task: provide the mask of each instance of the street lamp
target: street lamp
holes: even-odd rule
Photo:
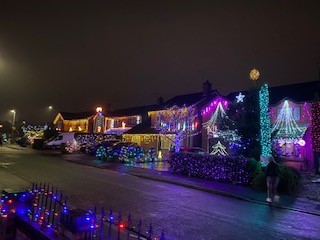
[[[16,111],[13,109],[9,111],[12,113],[13,113],[12,127],[11,142],[12,144],[13,142],[13,137],[14,133],[15,123]]]

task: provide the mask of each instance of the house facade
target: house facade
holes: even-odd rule
[[[203,91],[201,92],[176,96],[165,102],[155,110],[148,112],[148,120],[133,128],[124,134],[123,137],[126,141],[132,141],[146,147],[146,149],[153,147],[159,155],[159,151],[164,157],[172,148],[178,144],[182,147],[202,147],[201,127],[202,123],[201,108],[213,97],[218,95],[217,91],[212,89],[211,83],[207,81],[203,83]],[[181,134],[180,138],[176,137]],[[178,143],[174,141],[180,141]]]
[[[221,155],[230,154],[229,144],[218,127],[217,120],[226,116],[230,102],[241,104],[246,95],[246,91],[231,93],[225,97],[219,94],[218,90],[212,90],[211,84],[207,80],[203,85],[203,92],[180,95],[174,97],[165,102],[160,98],[155,105],[127,108],[110,111],[104,114],[98,111],[94,112],[72,113],[60,112],[54,120],[54,124],[59,131],[98,132],[121,135],[123,140],[137,143],[147,151],[152,146],[158,154],[167,154],[176,144],[177,134],[185,135],[179,139],[179,146],[190,147],[200,147],[213,155],[218,148]],[[300,169],[312,169],[314,165],[314,150],[312,146],[312,105],[318,97],[319,81],[309,82],[269,88],[269,109],[273,142],[278,154],[284,159],[286,163]],[[191,116],[186,120],[177,118],[177,114],[187,113]],[[228,132],[228,138],[237,137],[232,132]]]

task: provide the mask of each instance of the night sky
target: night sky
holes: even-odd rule
[[[166,100],[176,95],[202,91],[202,83],[208,79],[221,94],[247,89],[252,84],[248,76],[251,68],[257,68],[261,74],[260,82],[267,82],[272,86],[318,80],[320,61],[320,1],[227,1],[155,1],[149,0],[113,1],[118,3],[112,3],[108,1],[49,1],[21,1],[1,0],[0,12],[0,121],[11,120],[10,108],[16,109],[17,120],[37,123],[52,120],[57,111],[78,112],[92,110],[99,104],[110,104],[112,110],[122,108],[154,104],[157,97],[162,96]],[[50,113],[48,109],[49,104],[55,108]]]

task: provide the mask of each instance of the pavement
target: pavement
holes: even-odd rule
[[[79,153],[67,154],[61,155],[66,160],[70,162],[105,169],[111,171],[118,172],[156,181],[160,181],[206,192],[234,198],[245,201],[252,202],[258,204],[269,205],[275,208],[283,209],[320,216],[320,201],[311,200],[311,199],[303,197],[299,197],[288,195],[280,195],[280,200],[271,204],[266,202],[266,192],[256,191],[249,187],[217,182],[180,175],[173,173],[166,162],[150,163],[131,165],[125,165],[120,163],[110,162],[108,163],[97,160],[94,156]],[[27,150],[28,148],[15,147],[15,145],[6,145],[9,147],[21,150]],[[320,188],[320,182],[318,183]]]

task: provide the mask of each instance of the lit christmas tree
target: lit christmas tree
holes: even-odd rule
[[[213,145],[212,148],[212,152],[210,152],[210,155],[227,156],[228,154],[226,150],[226,147],[224,145],[223,146],[219,140],[217,143],[218,144]]]
[[[271,129],[270,125],[269,108],[269,96],[268,85],[264,84],[259,92],[259,96],[260,116],[260,132],[261,136],[260,140],[261,146],[261,155],[263,156],[267,156],[271,155]]]

